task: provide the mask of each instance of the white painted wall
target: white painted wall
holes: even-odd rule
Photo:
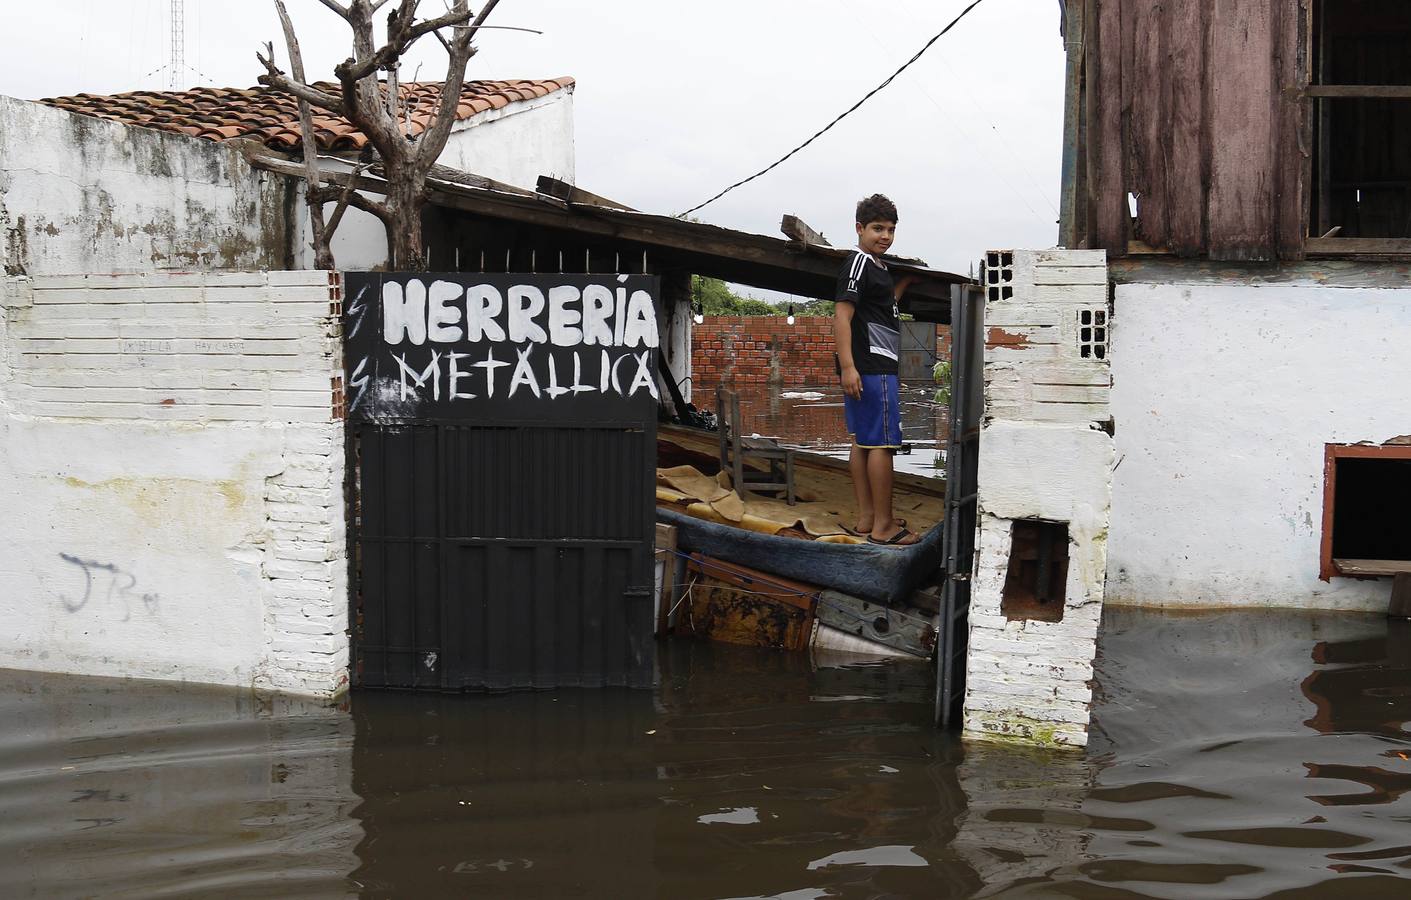
[[[1090,715],[1092,667],[1102,610],[1113,459],[1113,440],[1100,426],[1107,418],[1111,378],[1107,359],[1080,355],[1080,312],[1107,311],[1107,270],[1103,251],[1013,251],[1011,265],[994,265],[1003,256],[991,253],[986,275],[984,382],[985,402],[979,445],[977,548],[971,588],[964,733],[973,738],[1013,739],[1045,745],[1085,746]],[[1016,519],[1067,523],[1069,560],[1062,619],[1051,621],[1006,616],[1002,601]]]
[[[1115,476],[1107,594],[1115,603],[1180,606],[1259,606],[1386,610],[1390,579],[1319,581],[1324,443],[1380,442],[1411,432],[1411,352],[1411,286],[1399,289],[1328,287],[1314,283],[1215,284],[1192,282],[1116,286],[1112,357],[1118,467]]]
[[[206,139],[129,126],[0,95],[0,244],[5,274],[56,275],[94,272],[127,273],[158,271],[244,271],[312,268],[311,234],[301,180],[254,170],[235,147]],[[574,175],[572,87],[529,101],[519,101],[457,123],[439,163],[531,189],[540,174],[551,174],[572,182]],[[349,209],[331,243],[340,270],[374,270],[387,262],[383,225],[369,213]]]
[[[233,147],[197,138],[124,125],[0,95],[0,237],[6,274],[57,274],[207,269],[276,269],[288,266],[290,237],[286,208],[289,197],[288,179],[251,169]]]
[[[7,278],[0,350],[0,527],[0,667],[244,685],[329,696],[345,687],[348,654],[342,426],[333,409],[343,367],[334,292],[324,272]]]
[[[456,124],[439,159],[440,164],[527,189],[534,189],[539,175],[550,175],[571,183],[575,180],[573,85],[530,101],[519,101],[495,110],[487,110]]]

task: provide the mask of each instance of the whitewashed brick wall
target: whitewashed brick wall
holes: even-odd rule
[[[978,546],[972,588],[964,727],[970,738],[1010,738],[1047,745],[1086,745],[1096,638],[1101,616],[1113,457],[1112,438],[1106,430],[1111,375],[1105,348],[1108,308],[1105,256],[1101,251],[1015,251],[987,254],[985,324],[987,335],[984,365],[985,405],[980,442]],[[1006,616],[1001,607],[1015,521],[1029,519],[1066,523],[1069,537],[1066,597],[1061,622]],[[1100,319],[1102,343],[1093,330]]]
[[[0,424],[7,438],[0,454],[5,508],[18,514],[0,526],[0,614],[20,617],[27,625],[0,637],[0,666],[242,684],[325,696],[346,687],[348,661],[340,288],[325,272],[313,271],[63,276],[6,279],[3,329],[0,333]]]

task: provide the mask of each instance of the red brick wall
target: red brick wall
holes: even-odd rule
[[[707,316],[702,324],[692,326],[692,353],[693,397],[697,404],[712,403],[716,386],[721,383],[738,385],[773,383],[787,387],[828,385],[836,380],[833,352],[833,318],[797,316],[792,327],[783,316]],[[937,325],[938,348],[942,358],[949,358],[949,326]]]
[[[785,317],[763,316],[720,316],[706,318],[702,324],[692,326],[692,371],[696,402],[713,396],[716,385],[723,382],[738,385],[772,382],[787,386],[818,384],[834,377],[832,318],[823,316],[797,317],[794,325],[788,325]]]

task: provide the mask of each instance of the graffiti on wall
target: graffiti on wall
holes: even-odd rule
[[[159,611],[160,594],[138,590],[138,580],[134,574],[112,563],[86,559],[60,551],[59,556],[62,561],[80,570],[83,578],[81,597],[76,590],[73,597],[61,592],[60,600],[66,610],[72,613],[82,610],[92,601],[97,601],[101,596],[103,604],[121,603],[124,612],[123,621],[129,621],[134,604],[140,603],[142,608],[151,615]]]

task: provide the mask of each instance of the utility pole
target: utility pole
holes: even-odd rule
[[[174,90],[179,89],[182,85],[181,81],[186,69],[184,53],[184,0],[170,0],[170,57],[168,67],[169,87]]]

